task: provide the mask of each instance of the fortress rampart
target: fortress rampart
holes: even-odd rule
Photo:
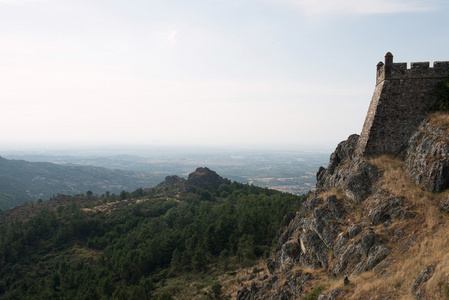
[[[385,56],[385,63],[381,62],[377,63],[376,86],[357,146],[356,151],[357,155],[368,157],[384,154],[394,154],[400,152],[405,146],[411,135],[429,112],[430,106],[435,102],[434,91],[435,85],[449,76],[449,61],[441,62],[435,62],[431,68],[429,62],[413,62],[408,69],[406,63],[393,63],[393,56],[389,51]]]

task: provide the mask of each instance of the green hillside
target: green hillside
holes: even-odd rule
[[[128,171],[114,170],[98,167],[64,166],[50,163],[30,162],[19,160],[8,160],[0,157],[0,209],[8,209],[26,202],[37,201],[39,198],[46,199],[58,194],[64,194],[73,195],[85,193],[90,190],[95,194],[102,194],[108,191],[112,193],[119,193],[123,190],[133,190],[140,187],[144,188],[153,186],[158,183],[153,175]]]
[[[284,215],[299,208],[304,198],[299,196],[229,181],[204,167],[189,175],[188,180],[173,176],[157,187],[145,190],[139,189],[131,193],[121,192],[119,201],[106,197],[84,196],[60,196],[44,202],[24,205],[2,213],[0,224],[0,296],[5,299],[169,299],[173,298],[190,299],[197,297],[212,299],[221,293],[221,288],[225,283],[217,278],[223,275],[233,277],[241,266],[251,267],[260,258],[266,257],[271,249],[278,230],[284,221]]]

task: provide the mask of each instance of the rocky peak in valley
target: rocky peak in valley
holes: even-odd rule
[[[185,189],[190,192],[195,191],[196,188],[209,189],[217,189],[225,180],[215,172],[206,167],[199,167],[194,172],[189,174],[188,178],[185,184]]]

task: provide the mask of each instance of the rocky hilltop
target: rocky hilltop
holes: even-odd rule
[[[449,183],[449,114],[435,114],[425,119],[409,140],[406,148],[395,156],[387,155],[368,159],[355,154],[359,136],[354,134],[339,144],[332,154],[327,168],[321,167],[317,174],[317,191],[310,195],[300,210],[285,216],[284,225],[278,232],[277,245],[266,263],[270,276],[253,281],[239,291],[237,299],[343,299],[449,299],[449,261],[447,236],[449,221],[445,212],[449,207],[448,191]]]

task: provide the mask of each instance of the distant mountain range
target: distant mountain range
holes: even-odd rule
[[[143,173],[98,167],[86,166],[67,166],[44,162],[31,162],[20,160],[10,160],[0,157],[0,209],[5,210],[25,202],[36,201],[40,198],[45,200],[51,197],[56,193],[72,195],[81,194],[91,191],[94,194],[102,194],[108,191],[111,193],[119,193],[124,190],[134,190],[138,188],[145,188],[154,186],[162,180],[159,176]]]
[[[151,148],[144,152],[140,152],[136,155],[116,155],[116,150],[112,149],[98,153],[91,150],[79,153],[75,151],[69,155],[63,151],[50,151],[42,153],[31,152],[27,153],[13,152],[0,154],[7,159],[23,160],[34,162],[50,162],[58,165],[71,166],[89,166],[138,172],[154,175],[153,186],[164,180],[165,176],[176,175],[186,178],[197,166],[209,167],[232,181],[253,184],[257,186],[272,188],[281,191],[300,195],[314,189],[316,182],[316,172],[320,166],[326,166],[330,153],[317,151],[310,152],[304,151],[286,151],[257,149],[249,150],[228,150],[216,151],[200,148],[195,151],[183,148],[176,151],[168,147],[164,153]]]

